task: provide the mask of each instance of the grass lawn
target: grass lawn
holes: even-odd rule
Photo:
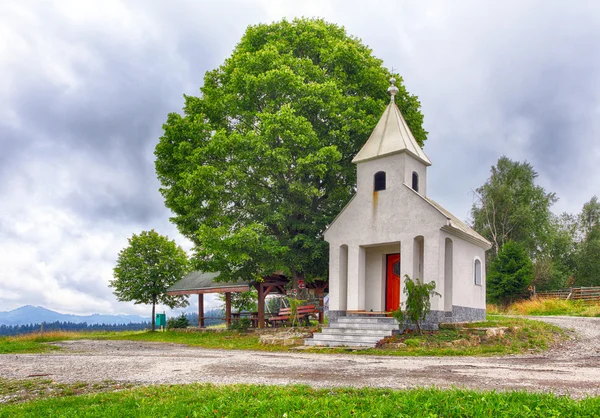
[[[9,405],[0,406],[0,417],[208,417],[441,417],[597,417],[600,410],[600,398],[590,398],[579,400],[551,395],[520,392],[480,392],[461,390],[418,389],[403,391],[380,389],[314,389],[303,386],[271,386],[243,385],[221,386],[193,384],[189,385],[143,387],[109,393],[104,392],[77,396],[62,396]]]
[[[537,321],[497,316],[491,316],[487,322],[469,324],[467,329],[444,329],[434,332],[426,332],[421,336],[413,334],[403,334],[387,340],[389,342],[402,343],[400,348],[379,348],[356,351],[357,354],[415,356],[502,355],[544,350],[555,342],[565,338],[564,333],[557,327]],[[264,351],[289,351],[290,347],[259,344],[259,335],[252,333],[245,334],[232,331],[208,332],[151,332],[130,331],[126,332],[49,332],[41,336],[37,333],[12,337],[0,338],[0,354],[23,353],[39,353],[57,348],[43,343],[54,341],[73,339],[127,340],[172,343],[177,343],[206,348],[259,350]],[[503,338],[487,338],[485,331],[475,329],[484,327],[508,327]],[[311,348],[308,352],[337,353],[345,353],[346,349],[327,349]],[[465,345],[453,346],[452,341],[470,342],[479,339],[477,345]]]
[[[592,317],[600,317],[600,304],[585,304],[580,300],[571,300],[549,299],[538,298],[536,299],[519,301],[503,309],[495,305],[488,305],[487,308],[488,313],[502,313],[514,315],[530,315],[532,316],[557,315]]]

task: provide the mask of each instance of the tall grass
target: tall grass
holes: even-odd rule
[[[570,300],[539,298],[526,300],[516,302],[506,308],[502,309],[496,305],[487,305],[487,310],[488,314],[498,314],[503,313],[515,315],[562,315],[573,316],[596,317],[600,317],[600,305],[587,305],[579,300]]]

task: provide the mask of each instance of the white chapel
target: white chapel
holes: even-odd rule
[[[371,135],[353,161],[357,168],[357,193],[327,229],[324,236],[330,247],[329,282],[329,319],[332,324],[347,316],[359,314],[371,315],[395,310],[404,305],[404,275],[434,283],[441,297],[433,297],[431,301],[431,313],[426,320],[430,322],[459,322],[485,320],[486,306],[485,252],[492,247],[488,241],[429,197],[427,193],[427,169],[432,163],[415,139],[394,100],[398,89],[395,85],[396,80],[391,78],[392,85],[388,90],[391,94],[391,100]]]

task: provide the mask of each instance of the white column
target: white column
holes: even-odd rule
[[[439,236],[426,236],[424,239],[424,281],[428,283],[434,281],[436,284],[436,291],[439,293],[443,293],[443,283],[440,279],[443,275],[443,264],[440,259],[440,250],[439,246],[440,240]],[[443,304],[440,297],[435,296],[431,298],[431,310],[443,310]]]
[[[405,307],[406,298],[406,294],[404,293],[405,283],[405,275],[409,275],[413,279],[412,275],[413,265],[413,243],[414,239],[412,236],[401,241],[400,246],[400,256],[401,266],[400,270],[401,274],[401,294],[400,299],[402,307]]]
[[[349,246],[348,251],[348,287],[347,289],[348,299],[347,310],[365,310],[365,263],[366,255],[365,248],[358,246]]]
[[[330,244],[329,261],[329,275],[328,279],[329,293],[328,292],[329,300],[329,309],[334,311],[340,310],[340,285],[339,262],[340,248],[339,246]]]

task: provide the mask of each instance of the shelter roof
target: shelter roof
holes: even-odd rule
[[[218,272],[207,272],[195,271],[188,274],[167,289],[167,294],[173,295],[180,294],[218,293],[227,292],[241,292],[250,290],[250,283],[241,280],[234,282],[218,282],[214,280],[221,274]]]

